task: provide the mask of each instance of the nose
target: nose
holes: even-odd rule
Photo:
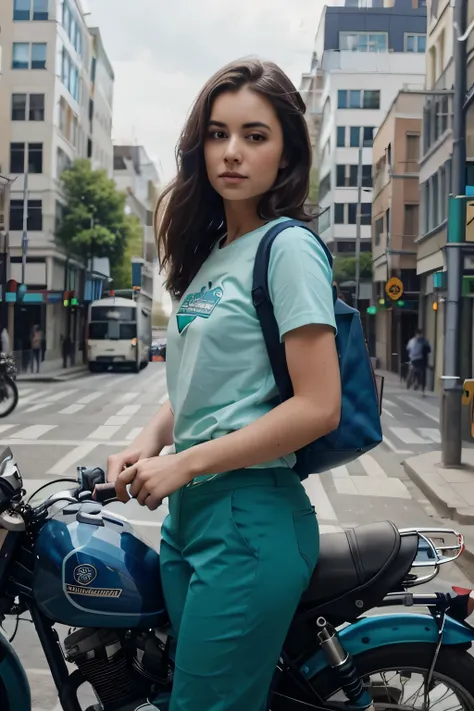
[[[224,159],[227,164],[240,164],[242,161],[242,152],[239,137],[235,136],[231,136],[226,144]]]

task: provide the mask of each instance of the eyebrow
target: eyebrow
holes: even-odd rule
[[[249,122],[242,124],[242,128],[246,129],[255,128],[264,128],[271,132],[271,127],[263,122],[256,121],[254,122]],[[215,120],[210,120],[207,126],[216,126],[222,128],[227,128],[227,125],[223,122]]]

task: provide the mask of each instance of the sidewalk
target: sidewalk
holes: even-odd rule
[[[375,374],[384,377],[384,392],[388,397],[395,394],[397,396],[407,400],[417,409],[427,414],[430,419],[437,419],[439,422],[440,408],[440,396],[436,393],[430,390],[426,390],[424,397],[421,392],[406,388],[405,382],[401,381],[399,375],[395,373],[379,369],[377,369]]]
[[[456,524],[462,524],[461,531],[465,539],[465,556],[474,564],[474,449],[464,448],[462,455],[463,466],[456,468],[444,468],[441,463],[441,451],[436,451],[427,453],[409,458],[402,463],[407,474],[444,518],[452,520],[452,524],[456,529]],[[450,525],[448,520],[445,525]]]
[[[17,382],[44,382],[67,381],[81,376],[88,371],[88,368],[81,363],[72,367],[64,368],[62,359],[53,359],[43,361],[40,365],[40,373],[32,372],[17,373]]]

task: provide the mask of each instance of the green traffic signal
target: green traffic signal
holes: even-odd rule
[[[406,304],[405,303],[403,300],[399,300],[398,302],[397,300],[397,306],[402,307]]]
[[[367,307],[367,314],[371,315],[375,315],[377,311],[377,307],[375,306],[371,306]]]

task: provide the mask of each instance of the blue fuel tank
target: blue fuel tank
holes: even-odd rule
[[[88,503],[69,505],[43,525],[36,542],[33,593],[39,608],[48,618],[56,622],[75,627],[150,628],[164,624],[167,619],[161,583],[159,554],[145,543],[127,522],[102,508],[101,504]]]

